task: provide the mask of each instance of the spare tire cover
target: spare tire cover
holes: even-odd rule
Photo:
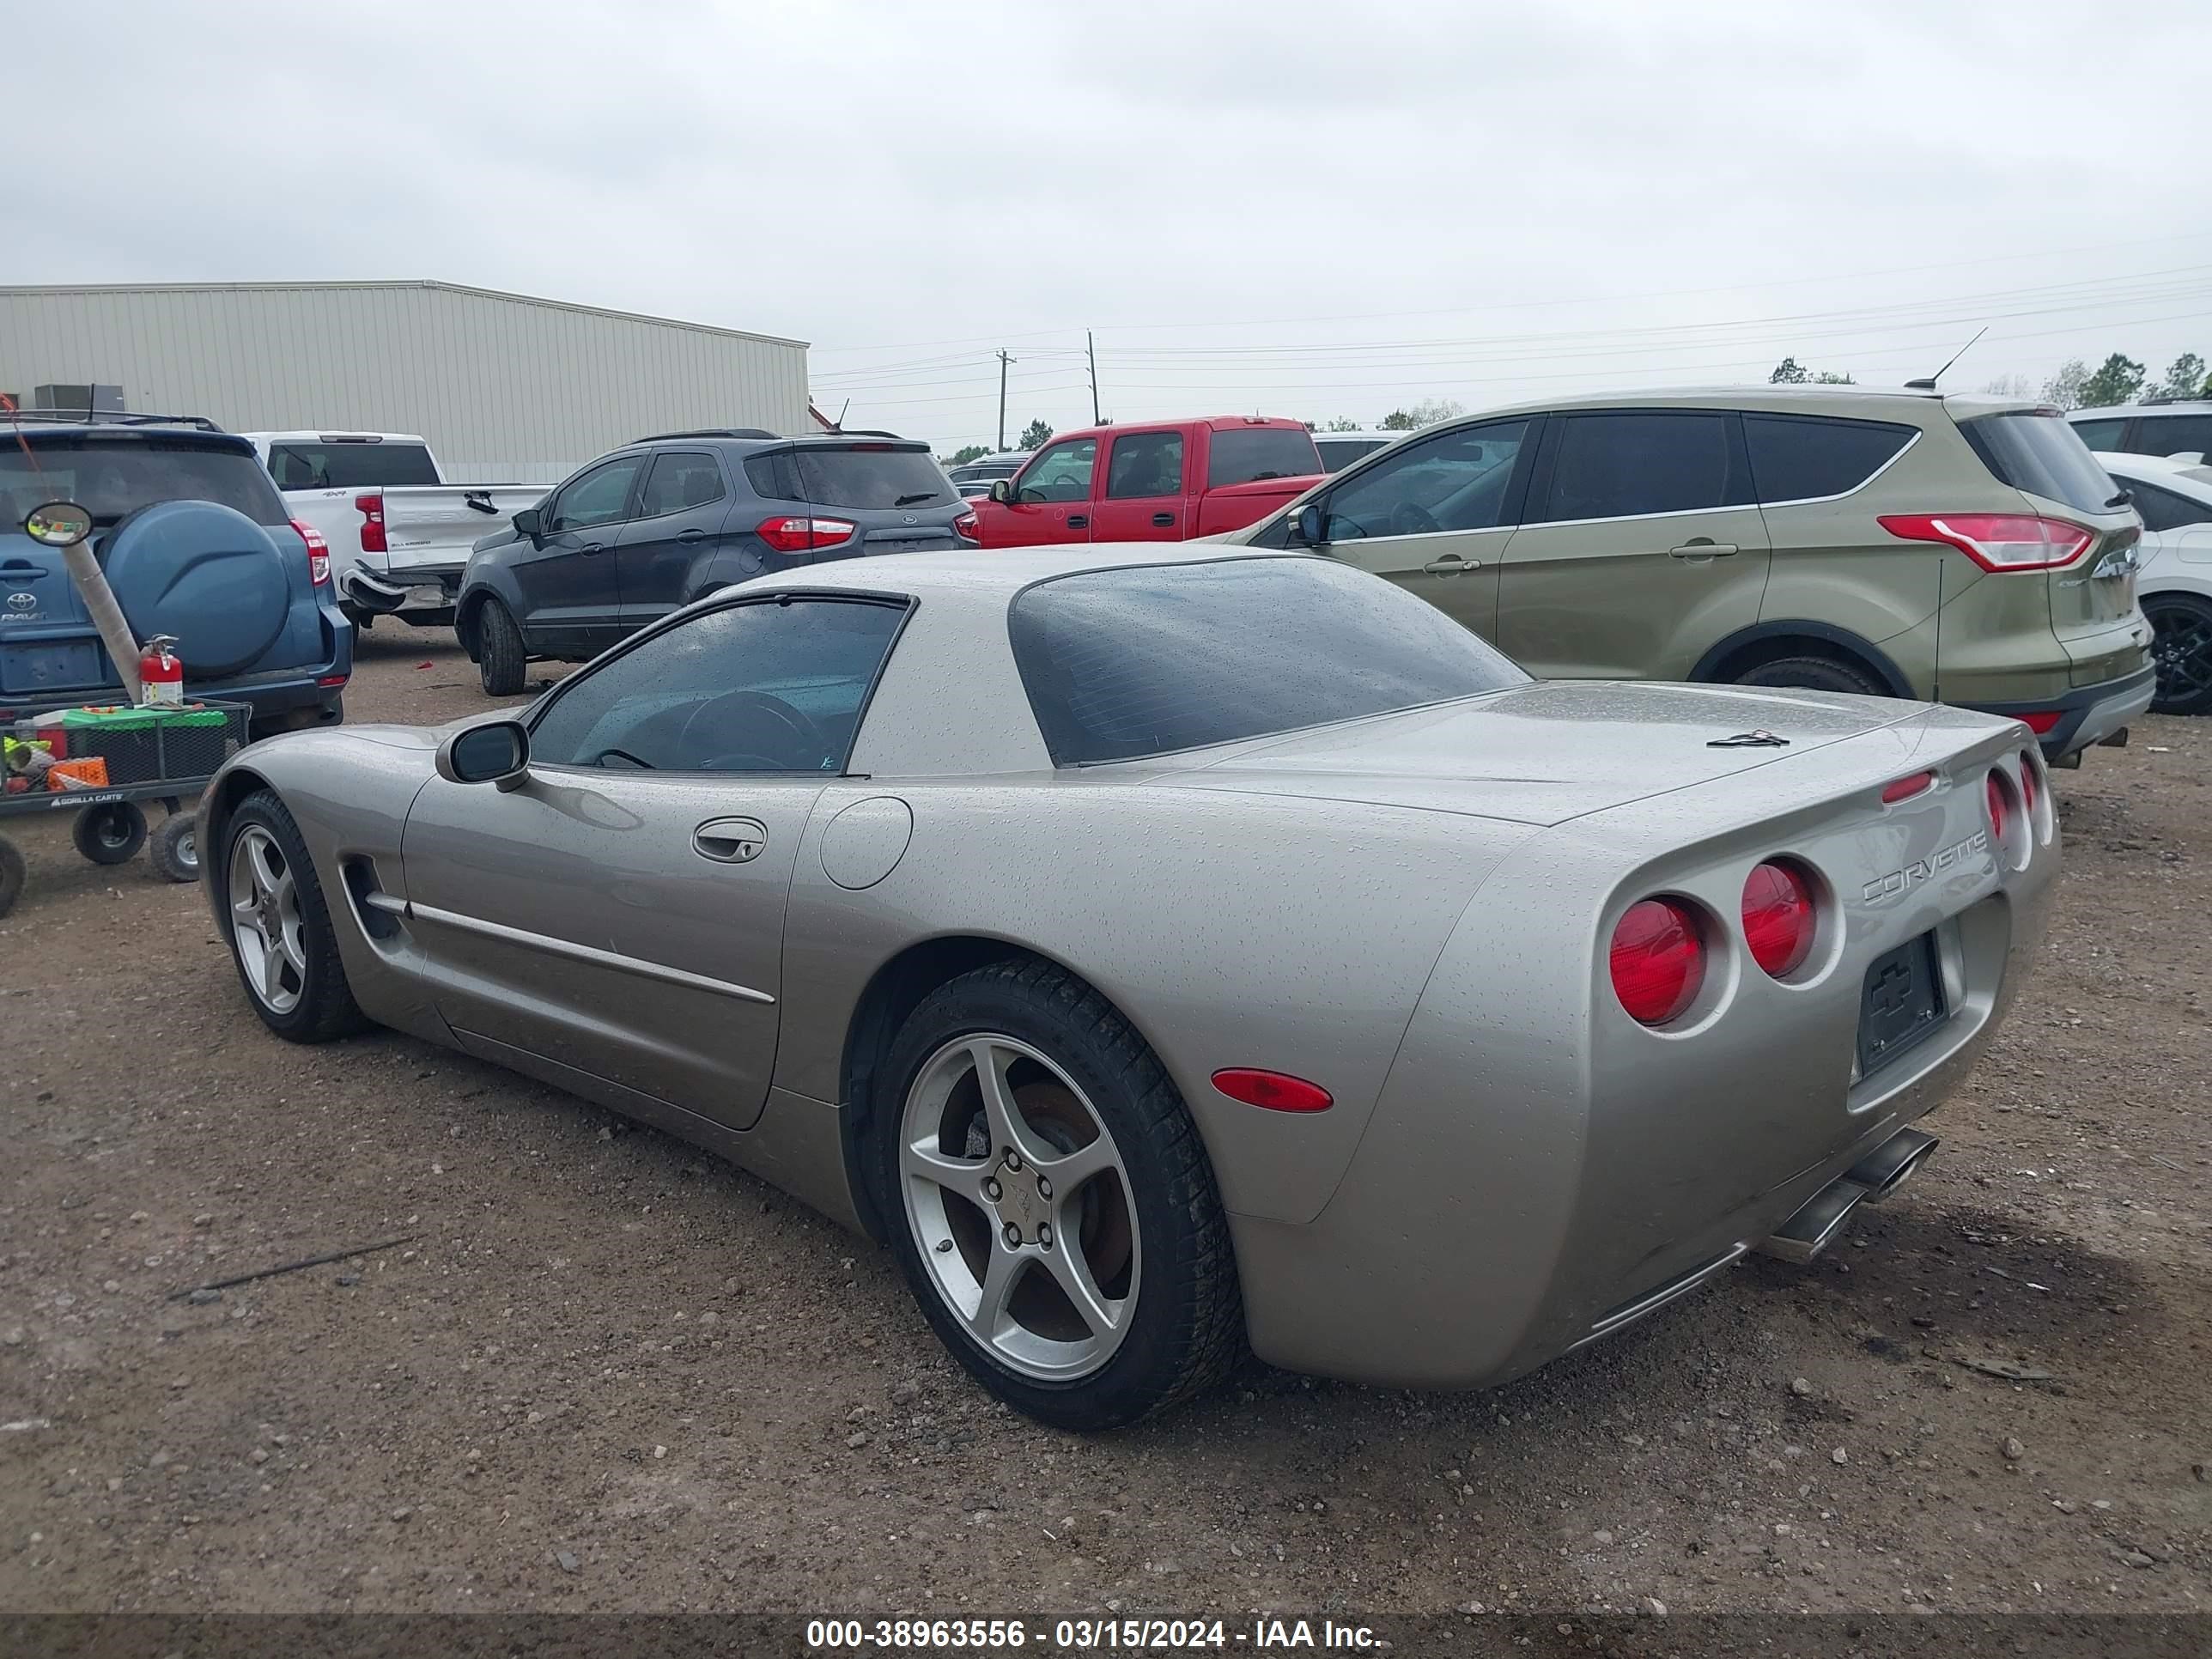
[[[180,500],[155,504],[125,517],[104,540],[100,559],[110,586],[136,636],[143,641],[160,634],[173,636],[189,681],[252,668],[280,637],[293,603],[290,574],[273,532],[233,508],[213,502]]]

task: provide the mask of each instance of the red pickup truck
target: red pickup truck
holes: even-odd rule
[[[1298,421],[1258,416],[1225,416],[1088,428],[1060,435],[1036,452],[1014,477],[994,483],[989,500],[976,502],[980,544],[992,548],[1091,541],[1184,540],[1236,529],[1256,522],[1315,483],[1324,470],[1310,434]]]

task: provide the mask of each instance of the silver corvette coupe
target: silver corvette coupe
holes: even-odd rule
[[[1218,1379],[1244,1349],[1290,1369],[1397,1385],[1461,1387],[1505,1380],[1660,1307],[1755,1248],[1805,1260],[1935,1145],[1912,1127],[1975,1060],[2039,942],[2059,859],[2048,781],[2025,727],[1946,708],[1820,692],[1533,681],[1408,592],[1323,559],[1194,545],[1091,546],[856,560],[722,590],[598,658],[525,713],[439,729],[346,726],[252,745],[223,769],[202,805],[207,882],[252,1006],[279,1036],[318,1042],[378,1022],[544,1079],[725,1155],[889,1245],[938,1335],[990,1390],[1036,1418],[1080,1429],[1131,1421]]]

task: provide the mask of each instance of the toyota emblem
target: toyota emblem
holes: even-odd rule
[[[21,611],[29,611],[37,607],[37,595],[28,592],[16,592],[8,595],[8,605],[12,609]]]

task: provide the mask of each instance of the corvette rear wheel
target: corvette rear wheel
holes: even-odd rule
[[[925,998],[896,1037],[885,1075],[899,1080],[896,1108],[881,1114],[878,1190],[901,1266],[924,1313],[946,1346],[993,1393],[1028,1414],[1066,1429],[1089,1430],[1128,1424],[1218,1381],[1243,1351],[1243,1313],[1227,1229],[1210,1165],[1184,1103],[1149,1048],[1097,993],[1048,963],[1005,963],[975,970]]]
[[[319,1042],[360,1030],[368,1024],[351,995],[320,884],[296,823],[276,792],[262,789],[242,801],[225,825],[222,889],[224,927],[240,977],[262,1022],[279,1036],[300,1042]]]

